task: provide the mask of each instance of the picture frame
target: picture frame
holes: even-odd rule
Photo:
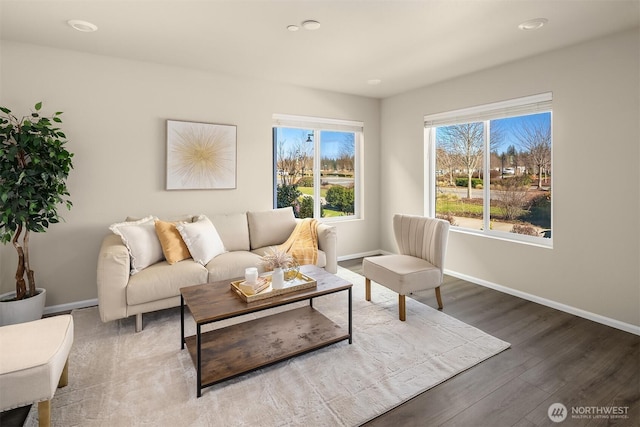
[[[231,125],[173,120],[166,120],[167,142],[166,190],[211,189],[235,189],[237,184],[237,126]]]

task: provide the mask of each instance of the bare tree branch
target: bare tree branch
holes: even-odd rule
[[[484,126],[482,122],[460,124],[437,128],[437,146],[443,149],[457,158],[462,169],[466,171],[468,180],[467,185],[467,198],[471,199],[473,185],[472,184],[472,174],[481,167],[484,153]]]
[[[538,176],[538,188],[542,188],[543,176],[550,171],[551,159],[551,131],[550,126],[546,126],[540,123],[523,122],[522,124],[514,133],[515,138],[519,141],[526,152],[526,155],[533,166]]]

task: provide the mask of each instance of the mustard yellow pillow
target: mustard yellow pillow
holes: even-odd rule
[[[172,264],[191,257],[191,255],[182,237],[176,228],[176,223],[157,220],[155,222],[155,229],[162,248],[163,253],[167,262]]]

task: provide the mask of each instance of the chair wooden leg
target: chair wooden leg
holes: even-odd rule
[[[50,427],[50,419],[51,401],[47,400],[38,403],[38,413],[39,427]]]
[[[435,290],[436,297],[439,309],[443,309],[443,305],[441,295],[440,287],[436,287]]]
[[[405,321],[406,319],[406,302],[405,295],[399,295],[399,320],[401,321]]]
[[[371,282],[369,278],[365,278],[365,300],[367,301],[371,301]]]
[[[61,374],[61,376],[58,383],[58,388],[64,387],[68,385],[68,375],[69,359],[67,358],[65,365]]]

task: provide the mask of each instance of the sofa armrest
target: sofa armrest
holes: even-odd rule
[[[97,269],[97,281],[98,301],[100,317],[103,322],[119,319],[127,317],[126,290],[130,275],[130,263],[129,252],[119,236],[111,233],[104,237],[98,256]]]
[[[328,225],[324,223],[319,223],[317,227],[318,243],[318,248],[324,252],[326,256],[326,263],[325,270],[333,274],[337,273],[337,231],[335,226]]]

